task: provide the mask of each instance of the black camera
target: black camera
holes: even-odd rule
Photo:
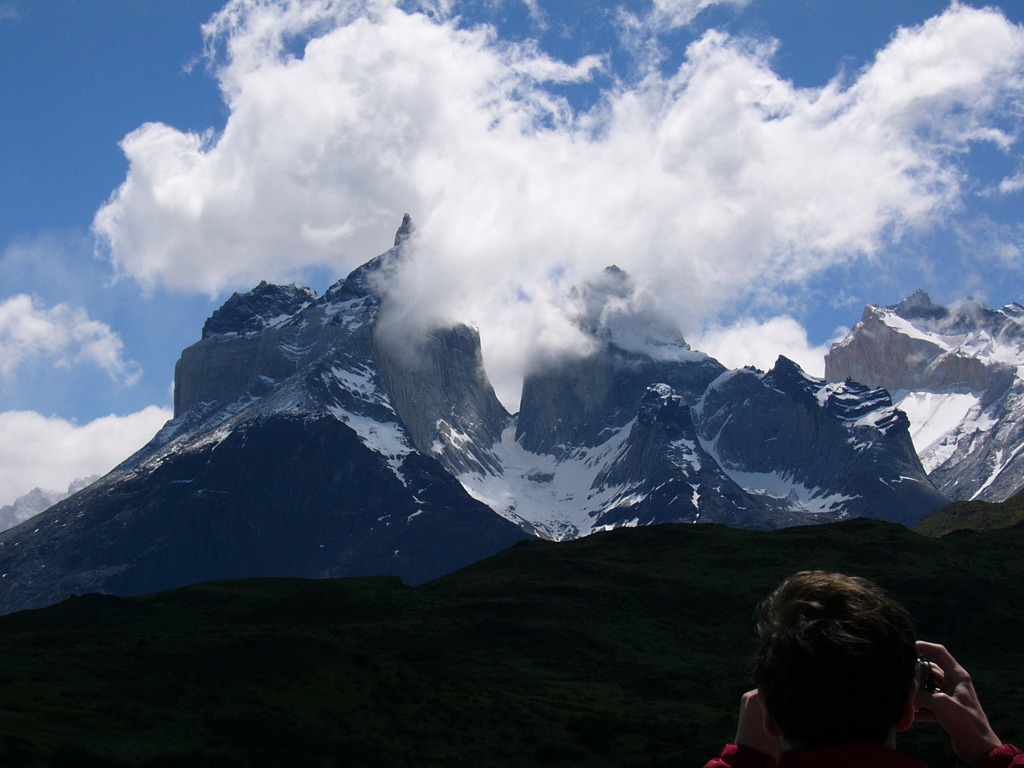
[[[917,663],[918,669],[918,678],[919,688],[928,693],[934,693],[938,690],[939,684],[939,678],[933,666],[934,661],[930,657],[920,656]]]

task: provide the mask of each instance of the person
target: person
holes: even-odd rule
[[[979,702],[969,674],[942,645],[917,640],[914,624],[904,607],[867,579],[820,571],[804,571],[787,578],[757,609],[758,645],[754,662],[755,689],[743,695],[735,740],[704,768],[927,768],[921,761],[895,749],[896,734],[918,721],[935,721],[945,730],[959,759],[973,768],[1024,768],[1024,751],[1000,742]]]

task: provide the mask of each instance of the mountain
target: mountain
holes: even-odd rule
[[[907,417],[894,405],[887,392],[852,383],[830,384],[805,374],[796,364],[782,356],[767,374],[750,368],[724,374],[711,384],[694,409],[704,445],[731,477],[748,490],[776,503],[785,503],[792,514],[827,520],[868,517],[911,525],[946,501],[928,480],[912,445]]]
[[[98,479],[99,475],[89,477],[76,480],[69,484],[68,488],[64,491],[45,489],[37,487],[14,500],[11,504],[0,507],[0,531],[10,528],[36,515],[61,500],[75,493]]]
[[[406,216],[391,248],[318,295],[308,288],[265,284],[231,297],[205,323],[200,340],[183,351],[175,369],[175,416],[150,443],[99,482],[0,536],[0,611],[43,605],[75,593],[99,591],[131,595],[210,580],[264,576],[308,577],[394,575],[413,585],[440,576],[528,537],[572,539],[610,528],[672,522],[717,522],[744,528],[768,528],[865,516],[912,525],[946,501],[931,485],[913,450],[906,420],[883,390],[816,380],[782,357],[770,371],[732,371],[690,346],[621,268],[611,267],[576,288],[570,298],[587,348],[539,366],[525,377],[519,414],[510,415],[498,401],[484,370],[479,335],[469,326],[411,329],[392,319],[387,287],[415,246],[415,230]]]
[[[579,325],[592,341],[588,354],[551,362],[526,376],[515,429],[508,427],[496,447],[500,468],[455,473],[472,494],[508,518],[553,539],[573,538],[610,527],[671,522],[718,522],[738,527],[764,528],[865,516],[913,524],[946,501],[930,484],[913,450],[906,419],[893,406],[886,392],[855,385],[831,385],[809,376],[783,356],[769,373],[748,369],[733,372],[701,352],[690,349],[675,327],[661,319],[651,307],[636,303],[633,281],[618,267],[610,267],[594,281],[576,290],[581,308]]]
[[[103,766],[107,768],[333,766],[489,766],[625,768],[702,765],[734,736],[740,694],[750,686],[750,660],[756,640],[752,624],[755,607],[784,577],[800,569],[823,568],[872,578],[907,606],[923,638],[943,643],[967,666],[997,733],[1012,744],[1024,741],[1024,615],[1023,528],[1019,527],[932,539],[891,523],[857,520],[822,526],[755,532],[714,525],[664,525],[610,531],[570,542],[527,541],[441,579],[413,588],[392,579],[262,579],[222,582],[129,599],[98,595],[79,596],[48,608],[0,617],[0,654],[5,662],[0,697],[0,766]],[[947,739],[935,724],[919,723],[898,737],[899,748],[931,765],[953,765]]]
[[[264,576],[396,575],[412,585],[442,575],[508,546],[527,535],[468,495],[430,450],[435,435],[424,425],[438,423],[472,436],[507,417],[490,388],[464,397],[463,388],[481,383],[478,339],[470,329],[445,329],[432,335],[411,363],[390,340],[375,332],[382,297],[375,286],[401,256],[409,224],[397,235],[395,246],[333,286],[322,298],[303,288],[260,285],[251,294],[235,295],[206,323],[201,340],[184,351],[176,368],[175,416],[149,444],[103,479],[31,520],[0,535],[1,611],[54,603],[70,594],[98,591],[132,595],[210,580]],[[477,452],[467,449],[463,457],[470,462]],[[432,383],[417,389],[416,377]]]
[[[1024,355],[1024,306],[1015,303],[995,310],[969,299],[949,307],[934,304],[926,292],[918,291],[897,304],[885,307],[868,304],[859,323],[826,354],[826,380],[833,382],[852,380],[891,391],[894,403],[909,416],[915,447],[935,487],[950,499],[1001,501],[1024,489]]]

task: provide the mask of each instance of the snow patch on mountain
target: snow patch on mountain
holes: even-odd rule
[[[502,467],[500,474],[480,473],[465,473],[457,477],[471,495],[489,506],[505,518],[523,525],[544,538],[563,540],[587,535],[593,531],[596,516],[610,506],[638,501],[629,497],[630,488],[619,486],[602,487],[596,482],[599,475],[625,451],[625,443],[634,421],[623,427],[614,431],[606,441],[594,448],[575,448],[564,458],[528,451],[515,438],[515,426],[511,425],[503,432],[501,441],[492,448]]]
[[[944,351],[950,351],[956,348],[957,338],[951,336],[948,340],[940,334],[922,329],[909,320],[898,315],[893,311],[881,313],[881,319],[884,324],[895,331],[909,338],[921,340],[934,344]],[[840,345],[845,342],[841,341]]]
[[[794,511],[815,515],[829,514],[833,520],[848,517],[843,505],[856,497],[817,487],[810,487],[796,480],[789,471],[761,472],[745,470],[721,456],[718,446],[721,431],[709,440],[701,439],[701,448],[710,455],[727,476],[749,493],[772,500]],[[818,400],[822,408],[827,400],[827,387],[821,387],[817,394],[825,393],[825,397]]]
[[[370,405],[382,406],[392,413],[393,409],[387,397],[378,385],[373,371],[369,365],[364,363],[358,363],[348,368],[337,365],[332,365],[329,370],[322,375],[326,384],[338,386],[354,400]]]
[[[1015,304],[994,313],[1010,322],[984,325],[984,318],[980,317],[977,303],[968,301],[952,307],[950,313],[954,320],[941,321],[903,318],[890,308],[879,315],[882,322],[891,329],[909,338],[928,342],[946,353],[968,358],[974,358],[986,364],[1000,363],[1019,368],[1024,364],[1024,339],[1019,335],[1024,326]]]
[[[830,520],[840,520],[849,516],[844,505],[856,497],[817,487],[809,487],[793,479],[786,473],[765,473],[747,472],[727,468],[726,473],[749,493],[765,496],[789,506],[794,510],[813,515],[828,515]]]
[[[328,409],[333,416],[344,423],[356,432],[365,446],[384,457],[394,473],[405,484],[405,479],[400,470],[404,458],[415,450],[398,423],[379,421],[370,417],[352,413],[336,406],[332,406]]]
[[[906,413],[911,423],[911,436],[923,465],[928,472],[948,459],[956,448],[957,441],[947,439],[956,432],[988,431],[995,421],[985,415],[981,407],[981,393],[970,391],[937,393],[933,392],[898,390],[892,393],[894,403]]]
[[[669,456],[671,461],[679,470],[699,472],[702,467],[697,442],[686,438],[683,438],[673,441],[669,445]],[[693,490],[696,498],[697,491]]]
[[[997,448],[994,453],[994,457],[991,463],[991,470],[981,485],[973,495],[972,499],[984,498],[986,491],[1009,469],[1013,466],[1013,462],[1020,455],[1024,449],[1024,442],[1017,444],[1012,450],[1008,451],[1002,448]]]

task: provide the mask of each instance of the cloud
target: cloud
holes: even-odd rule
[[[122,417],[113,415],[103,417],[82,425],[57,417],[47,417],[32,411],[0,411],[0,506],[6,505],[37,486],[46,489],[63,489],[77,479],[107,472],[145,444],[172,415],[171,410],[150,406],[139,412]]]
[[[522,0],[523,4],[526,8],[533,23],[543,26],[547,24],[546,15],[540,6],[539,0]]]
[[[618,6],[615,15],[618,32],[622,39],[624,48],[629,51],[641,70],[656,71],[672,54],[671,48],[662,38],[681,28],[689,27],[703,11],[714,6],[730,6],[741,8],[749,4],[750,0],[652,0],[650,6],[640,13],[631,12],[623,6]]]
[[[729,326],[713,325],[691,340],[693,346],[717,359],[729,368],[738,368],[751,365],[762,370],[768,370],[773,367],[778,356],[782,355],[797,363],[805,372],[820,378],[824,376],[824,356],[835,342],[845,336],[849,329],[845,328],[837,329],[832,339],[819,346],[812,345],[803,326],[790,316],[777,316],[764,321],[745,318]]]
[[[741,7],[747,5],[751,0],[653,0],[653,6],[649,22],[652,26],[672,29],[690,24],[702,11],[710,7],[723,4]]]
[[[1014,175],[1004,178],[1000,183],[997,190],[1002,194],[1013,194],[1024,190],[1024,170]]]
[[[14,21],[22,18],[22,14],[13,2],[0,2],[0,22],[7,21]]]
[[[690,335],[729,305],[776,306],[778,296],[838,265],[873,259],[905,232],[928,228],[958,211],[967,184],[962,157],[980,142],[1010,153],[1022,116],[1005,105],[1021,98],[1024,32],[995,11],[956,5],[918,27],[901,30],[863,71],[814,89],[797,88],[772,70],[775,45],[708,31],[690,45],[678,70],[653,66],[634,79],[604,78],[612,83],[589,111],[575,111],[554,84],[584,84],[610,64],[604,59],[559,62],[531,43],[502,41],[489,26],[462,27],[456,18],[407,12],[388,2],[280,2],[234,0],[204,28],[230,115],[222,131],[194,135],[157,123],[143,125],[122,141],[129,168],[125,181],[95,217],[94,226],[117,270],[146,284],[210,293],[267,279],[289,281],[315,265],[343,273],[386,247],[404,211],[420,225],[415,254],[392,288],[393,305],[421,323],[463,320],[479,325],[491,376],[513,376],[536,357],[538,344],[556,350],[575,345],[570,290],[614,262],[629,272]],[[663,1],[654,9],[669,21],[697,13],[705,3]]]
[[[82,363],[96,365],[107,373],[112,380],[127,385],[134,384],[142,373],[135,363],[123,358],[123,343],[118,335],[105,324],[91,319],[85,310],[65,304],[58,304],[50,308],[39,306],[34,298],[26,294],[19,294],[0,302],[0,379],[10,379],[18,368],[26,364],[47,362],[60,368]]]

